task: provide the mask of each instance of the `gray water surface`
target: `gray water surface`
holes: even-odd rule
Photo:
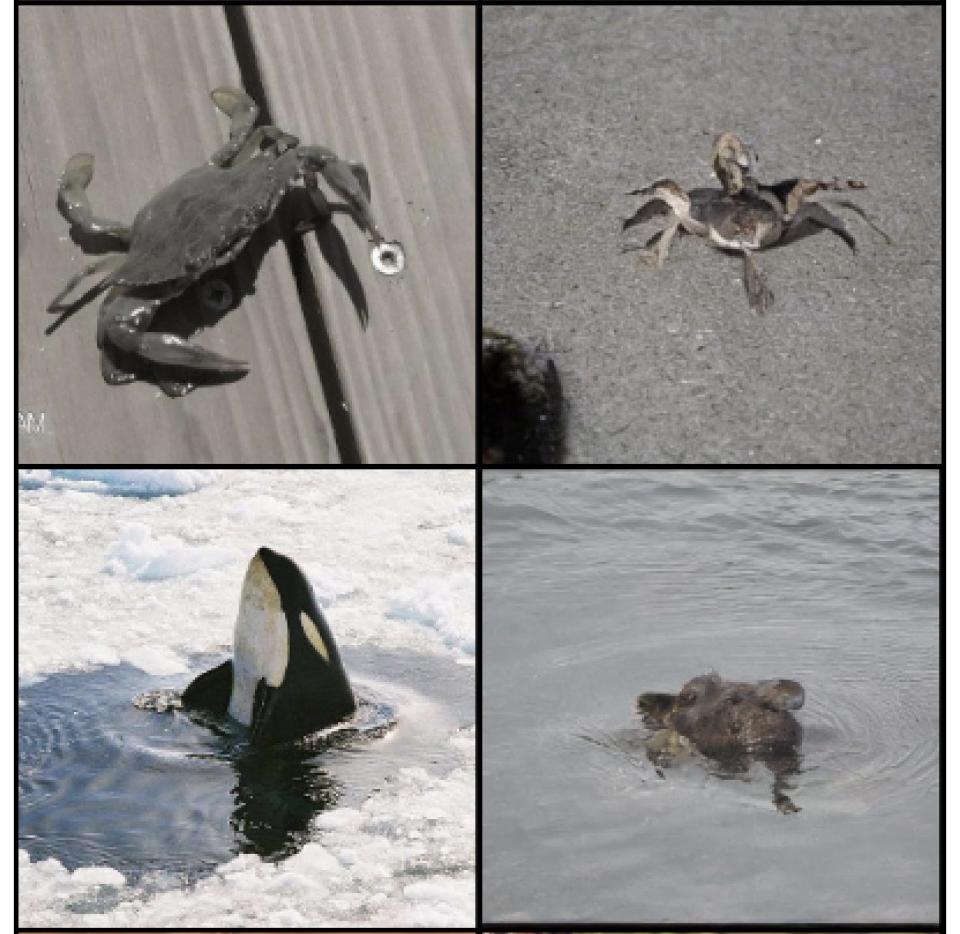
[[[650,471],[484,472],[483,565],[483,919],[488,922],[585,923],[939,922],[939,497],[936,471]],[[712,670],[731,680],[794,678],[805,686],[801,771],[789,780],[797,814],[781,814],[771,801],[772,776],[758,763],[742,779],[719,778],[705,761],[691,761],[658,774],[645,755],[645,731],[632,711],[637,693],[678,691],[686,680]]]

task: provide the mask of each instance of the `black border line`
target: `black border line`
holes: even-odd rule
[[[11,906],[14,932],[86,931],[92,934],[133,931],[149,934],[188,934],[211,931],[227,934],[232,931],[285,932],[300,934],[305,931],[334,931],[349,934],[356,932],[382,932],[388,934],[449,934],[456,932],[478,931],[480,913],[479,854],[480,779],[478,765],[475,774],[475,860],[474,869],[475,891],[475,924],[470,927],[407,927],[400,925],[381,927],[333,925],[322,925],[299,928],[260,926],[255,927],[214,925],[203,927],[180,925],[165,928],[149,927],[71,927],[54,925],[22,926],[18,924],[20,900],[19,843],[19,811],[17,799],[13,802],[15,835],[12,842],[14,874],[13,897]],[[215,470],[245,470],[256,472],[266,469],[282,469],[286,471],[318,472],[344,469],[356,471],[410,469],[419,471],[470,472],[474,473],[475,537],[475,602],[477,637],[479,643],[480,588],[477,577],[479,572],[479,547],[476,543],[479,531],[479,511],[481,484],[481,472],[471,465],[419,465],[413,468],[408,465],[374,465],[350,468],[335,464],[305,466],[275,465],[240,465],[226,466],[222,465],[210,466],[199,465],[196,469]],[[62,464],[14,467],[14,516],[15,580],[19,580],[19,472],[62,468]],[[15,733],[19,732],[19,591],[14,607],[13,702]],[[480,666],[477,662],[475,670],[476,691],[475,716],[476,741],[479,747],[480,694],[479,689]],[[181,465],[110,465],[110,469],[178,469]],[[104,469],[104,464],[71,465],[70,469],[79,468]],[[14,782],[15,787],[20,756],[13,756]]]
[[[939,772],[940,780],[939,807],[939,923],[781,923],[676,923],[672,921],[625,923],[543,921],[534,923],[484,921],[478,902],[478,931],[503,932],[605,932],[699,932],[762,932],[766,934],[793,934],[797,932],[893,932],[905,934],[946,930],[946,743],[945,739],[946,699],[946,477],[944,466],[887,464],[853,465],[808,464],[804,465],[644,465],[584,465],[562,464],[541,467],[525,466],[499,466],[479,468],[481,495],[483,479],[487,474],[509,476],[571,470],[594,472],[615,470],[637,472],[688,470],[725,472],[730,470],[781,471],[812,470],[838,472],[862,472],[883,470],[901,472],[936,472],[938,477],[939,509],[939,681],[940,716]],[[478,876],[482,893],[482,831],[478,835]],[[482,595],[482,534],[478,534],[477,560]],[[482,685],[482,643],[478,660],[478,681]],[[478,805],[482,823],[482,793],[478,772]],[[479,510],[482,528],[482,501]],[[478,644],[482,628],[478,625]]]

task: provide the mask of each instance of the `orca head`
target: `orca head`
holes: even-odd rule
[[[243,584],[234,635],[234,656],[232,666],[229,662],[197,678],[183,694],[184,705],[205,707],[219,713],[225,712],[249,730],[252,741],[259,744],[271,744],[293,740],[333,724],[355,712],[355,700],[331,632],[319,608],[308,580],[294,561],[266,547],[261,547],[250,561]],[[230,674],[229,701],[223,696]]]

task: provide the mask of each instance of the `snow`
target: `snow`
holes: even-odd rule
[[[69,489],[82,492],[92,492],[123,496],[148,497],[191,493],[206,485],[216,482],[217,472],[210,470],[106,470],[84,469],[26,469],[20,471],[20,486],[25,489],[37,489],[45,487],[53,489]]]
[[[158,677],[176,675],[188,671],[188,666],[185,658],[177,653],[163,648],[149,647],[132,647],[123,652],[121,656],[123,660],[147,673]]]
[[[463,573],[451,576],[423,579],[412,587],[405,588],[391,597],[387,614],[392,619],[413,622],[436,631],[447,646],[460,650],[467,655],[475,655],[475,631],[472,608],[474,581],[473,574]]]
[[[20,676],[22,685],[59,671],[89,670],[126,661],[159,678],[182,674],[192,653],[228,651],[245,566],[258,547],[265,544],[295,559],[309,576],[338,643],[441,655],[458,662],[470,679],[475,662],[474,471],[201,471],[28,471],[19,472]],[[402,770],[358,807],[321,811],[312,825],[310,839],[299,852],[277,863],[242,854],[191,886],[154,879],[134,881],[109,866],[85,866],[70,872],[54,859],[36,861],[19,851],[19,924],[32,927],[474,927],[475,919],[475,729],[442,720],[443,711],[405,709],[402,697],[399,714],[415,729],[417,716],[441,718],[453,756]]]
[[[119,576],[130,576],[142,580],[156,580],[185,575],[201,569],[225,564],[238,557],[236,549],[209,545],[193,546],[183,543],[176,536],[166,535],[155,538],[147,525],[137,522],[120,523],[119,537],[107,551],[104,571]]]
[[[446,531],[447,540],[453,544],[459,545],[463,545],[472,547],[474,542],[474,528],[465,524],[464,525],[452,526]]]
[[[72,879],[75,884],[86,888],[106,885],[119,886],[125,885],[125,879],[122,873],[109,867],[80,867],[72,873]]]

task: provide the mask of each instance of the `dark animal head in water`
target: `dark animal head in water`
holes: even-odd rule
[[[724,681],[715,673],[692,679],[675,695],[656,693],[642,694],[636,702],[647,726],[672,729],[689,738],[703,754],[720,760],[762,752],[788,751],[797,748],[802,738],[801,727],[790,712],[802,706],[805,692],[799,683],[785,679],[760,682],[756,684]]]

